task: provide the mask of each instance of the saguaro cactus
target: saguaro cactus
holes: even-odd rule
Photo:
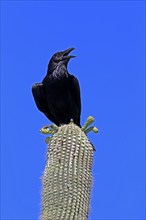
[[[88,217],[92,176],[93,147],[86,135],[86,133],[92,130],[95,132],[99,131],[95,127],[86,128],[94,121],[93,117],[89,117],[85,124],[81,129],[72,122],[69,124],[58,127],[54,125],[50,127],[45,127],[41,129],[41,132],[47,134],[52,134],[52,137],[47,138],[46,141],[48,144],[46,165],[43,177],[42,207],[41,220],[86,220]]]

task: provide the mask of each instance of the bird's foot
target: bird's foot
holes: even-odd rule
[[[98,133],[98,129],[94,126],[89,127],[89,125],[91,125],[94,121],[94,117],[90,116],[89,116],[86,121],[84,125],[82,126],[81,130],[85,132],[85,134],[89,133],[91,131],[95,132],[93,133]]]

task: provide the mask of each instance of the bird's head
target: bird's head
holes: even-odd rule
[[[73,55],[69,55],[70,52],[76,48],[70,48],[66,50],[61,52],[58,52],[54,54],[49,62],[48,67],[52,69],[52,68],[54,69],[59,65],[65,65],[67,68],[67,65],[70,59],[76,57]]]

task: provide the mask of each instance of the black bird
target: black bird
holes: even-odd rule
[[[72,118],[76,125],[80,126],[81,103],[80,94],[80,89],[79,84],[77,78],[72,75],[68,73],[67,66],[68,63],[70,59],[71,58],[76,57],[68,54],[75,48],[70,48],[66,50],[61,52],[58,52],[54,54],[49,62],[48,67],[47,73],[45,77],[42,82],[43,83],[37,83],[32,87],[32,91],[34,99],[39,110],[45,114],[47,118],[58,126],[62,125],[63,124],[68,124]]]

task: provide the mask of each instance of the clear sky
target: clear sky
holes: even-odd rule
[[[144,142],[144,100],[145,46],[144,1],[24,1],[1,1],[1,99],[2,103],[1,108],[2,117],[1,168],[1,220],[37,220],[41,210],[41,178],[45,164],[46,146],[44,142],[45,136],[38,132],[41,127],[50,123],[44,115],[37,110],[31,92],[32,85],[36,82],[40,82],[46,74],[47,64],[53,53],[73,46],[77,49],[72,53],[78,57],[70,61],[68,68],[70,73],[74,74],[79,80],[81,89],[82,103],[82,112],[81,119],[82,125],[90,114],[95,117],[95,124],[99,130],[99,134],[90,134],[89,136],[96,148],[94,156],[93,179],[89,220],[111,220],[115,219],[126,220],[141,220],[145,218],[144,201],[145,197]]]

